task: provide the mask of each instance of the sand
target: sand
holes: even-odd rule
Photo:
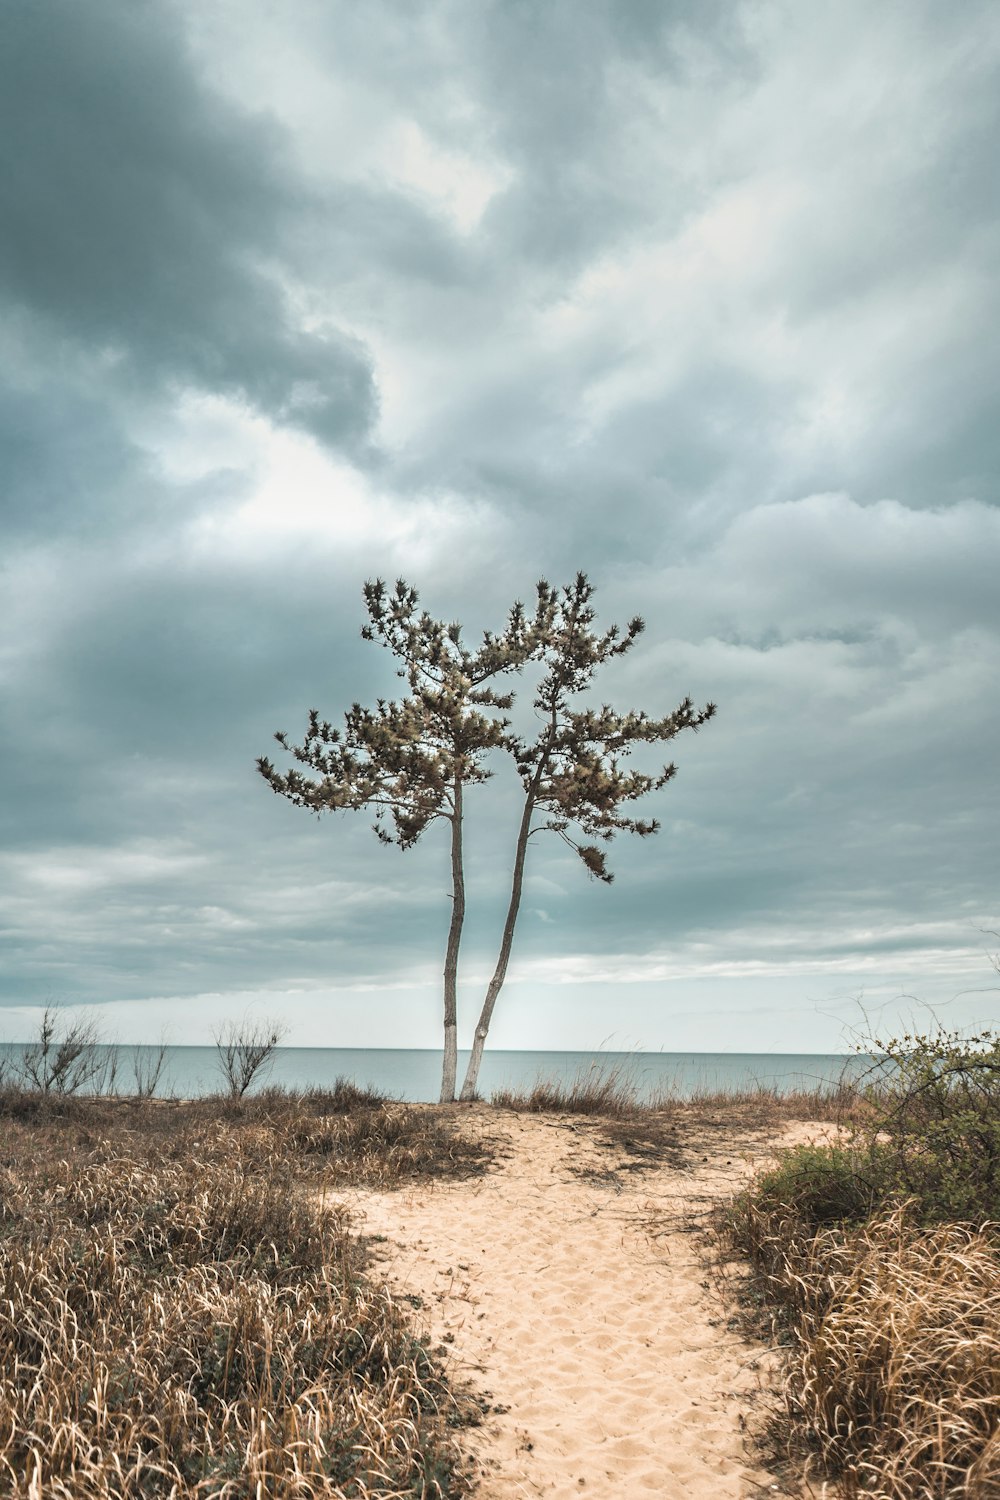
[[[772,1378],[773,1358],[728,1328],[728,1309],[697,1230],[714,1204],[729,1196],[774,1147],[775,1135],[707,1129],[694,1144],[682,1129],[683,1158],[669,1151],[634,1158],[598,1143],[602,1126],[590,1120],[512,1114],[481,1106],[462,1113],[463,1128],[486,1131],[506,1154],[484,1178],[414,1187],[389,1194],[354,1192],[344,1195],[362,1231],[386,1238],[377,1248],[384,1272],[399,1296],[413,1299],[432,1341],[448,1348],[451,1373],[489,1397],[492,1407],[482,1426],[460,1435],[479,1468],[482,1500],[518,1500],[522,1497],[684,1497],[688,1500],[715,1500],[777,1493],[777,1477],[763,1470],[743,1434],[759,1392]]]

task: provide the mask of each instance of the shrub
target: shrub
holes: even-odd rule
[[[740,1237],[741,1247],[755,1259],[760,1257],[767,1238],[810,1235],[830,1225],[858,1225],[872,1212],[879,1191],[874,1180],[866,1175],[857,1152],[852,1147],[803,1145],[786,1151],[777,1167],[757,1177],[749,1190],[736,1199],[731,1221]]]
[[[866,1133],[870,1156],[877,1156],[889,1190],[896,1196],[914,1199],[917,1215],[923,1223],[1000,1220],[1000,1034],[986,1031],[968,1038],[944,1030],[928,1035],[907,1035],[878,1044],[876,1074],[871,1091],[879,1106]]]
[[[73,1094],[88,1087],[114,1081],[117,1064],[115,1048],[103,1054],[99,1047],[99,1033],[94,1021],[63,1019],[61,1027],[58,1012],[47,1006],[40,1021],[37,1040],[27,1046],[12,1067],[13,1076],[25,1089],[62,1095]]]
[[[273,1062],[274,1052],[287,1030],[280,1022],[270,1021],[255,1022],[246,1018],[240,1023],[229,1021],[214,1033],[218,1066],[231,1098],[240,1099],[246,1094],[255,1078],[263,1077]]]
[[[1000,1500],[1000,1038],[989,1031],[967,1039],[944,1031],[879,1043],[875,1068],[866,1085],[867,1111],[857,1112],[846,1142],[792,1150],[737,1198],[726,1221],[729,1238],[751,1261],[755,1299],[766,1304],[786,1346],[786,1435],[818,1451],[827,1466],[847,1478],[849,1491],[888,1500]]]

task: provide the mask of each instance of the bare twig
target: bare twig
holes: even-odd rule
[[[25,1048],[21,1058],[14,1063],[13,1070],[24,1086],[46,1093],[72,1094],[108,1073],[109,1059],[98,1051],[99,1035],[95,1022],[78,1020],[68,1022],[61,1034],[57,1014],[53,1008],[46,1006],[39,1028],[38,1040]]]
[[[217,1061],[231,1098],[242,1098],[256,1077],[266,1072],[273,1061],[273,1052],[287,1032],[287,1027],[272,1020],[253,1022],[246,1018],[240,1023],[229,1021],[213,1033],[218,1055]]]

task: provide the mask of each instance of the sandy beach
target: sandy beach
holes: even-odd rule
[[[644,1150],[640,1142],[607,1145],[601,1121],[501,1112],[484,1106],[463,1112],[464,1129],[488,1132],[501,1154],[487,1176],[456,1183],[425,1184],[393,1193],[354,1191],[344,1195],[362,1231],[379,1237],[380,1264],[398,1295],[413,1300],[430,1338],[448,1349],[452,1373],[489,1399],[491,1409],[482,1427],[461,1434],[480,1470],[482,1500],[580,1496],[688,1497],[692,1500],[728,1500],[778,1491],[777,1477],[761,1468],[744,1433],[769,1372],[769,1355],[728,1329],[728,1312],[698,1233],[708,1213],[781,1143],[804,1136],[805,1126],[766,1131],[711,1124],[679,1135],[677,1149]]]

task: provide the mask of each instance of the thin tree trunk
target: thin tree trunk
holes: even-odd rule
[[[451,858],[453,890],[452,895],[453,905],[448,938],[444,971],[444,1052],[440,1103],[454,1102],[457,1070],[457,975],[459,950],[465,913],[465,897],[462,844],[463,829],[462,784],[457,775],[454,785],[454,802],[451,823]]]
[[[468,1103],[475,1098],[481,1062],[494,1008],[505,979],[521,899],[524,868],[531,821],[535,802],[533,787],[526,798],[516,845],[511,892],[496,968],[490,982],[476,1028],[471,1052],[461,1093],[461,1100]]]

